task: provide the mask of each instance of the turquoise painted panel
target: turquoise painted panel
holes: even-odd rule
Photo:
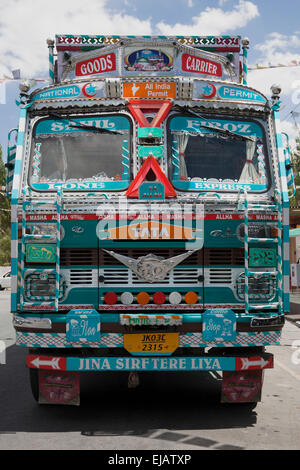
[[[98,291],[98,287],[74,287],[69,291],[67,296],[61,304],[76,305],[93,305],[98,308],[98,297],[99,293]]]
[[[244,242],[243,239],[243,228],[244,220],[226,220],[226,214],[220,214],[220,218],[224,216],[225,220],[205,220],[204,229],[204,247],[225,247],[229,248],[236,247],[243,247]]]
[[[61,248],[97,248],[99,240],[97,236],[96,229],[98,221],[94,220],[90,221],[85,221],[76,220],[72,221],[63,221],[62,224],[63,230],[61,244]]]
[[[139,138],[152,137],[156,137],[160,138],[163,137],[163,128],[161,127],[139,127],[137,130],[137,137]]]
[[[204,286],[204,294],[205,304],[210,304],[208,305],[214,304],[218,305],[223,304],[240,304],[244,307],[244,302],[239,301],[234,295],[233,291],[230,287],[218,286],[217,288],[215,287],[210,287]]]

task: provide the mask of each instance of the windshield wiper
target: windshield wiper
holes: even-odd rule
[[[201,128],[203,128],[213,130],[228,136],[233,136],[238,139],[244,140],[248,140],[252,142],[253,142],[257,139],[256,138],[235,133],[235,132],[217,127],[212,123],[205,117],[186,108],[187,107],[182,107],[181,109],[183,110],[184,114],[185,114],[198,117],[210,123],[210,125],[208,126],[201,124]]]
[[[58,120],[64,121],[68,123],[70,128],[77,128],[81,129],[94,131],[101,134],[123,134],[122,131],[118,131],[114,130],[99,128],[99,127],[82,124],[75,121],[71,119],[61,117],[59,114],[53,113],[49,113],[49,117]]]

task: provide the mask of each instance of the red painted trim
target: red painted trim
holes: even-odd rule
[[[158,127],[162,123],[169,113],[172,106],[172,102],[168,100],[159,100],[161,101],[153,100],[129,100],[128,108],[135,119],[141,127]],[[156,116],[154,118],[151,123],[147,120],[144,113],[154,109],[157,110]]]
[[[163,184],[165,188],[165,197],[176,197],[177,194],[166,176],[160,167],[158,163],[154,157],[149,156],[145,161],[142,166],[135,178],[132,182],[127,191],[125,196],[129,197],[138,198],[139,196],[138,191],[140,186],[145,180],[150,169],[155,173],[157,180]]]

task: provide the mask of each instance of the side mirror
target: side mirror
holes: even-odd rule
[[[16,152],[16,141],[17,137],[18,129],[11,129],[8,134],[7,160],[7,163],[5,164],[6,172],[6,193],[9,198],[12,190],[14,171]],[[15,132],[14,141],[13,139],[13,135]]]
[[[295,196],[296,190],[294,178],[293,167],[293,165],[291,161],[291,152],[289,142],[289,138],[287,134],[286,133],[282,133],[282,134],[286,139],[286,145],[284,149],[285,159],[285,166],[286,170],[287,182],[288,189],[289,189],[293,190],[289,193],[289,199]]]

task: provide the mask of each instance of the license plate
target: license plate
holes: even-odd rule
[[[140,355],[169,355],[173,353],[178,347],[179,343],[179,333],[143,333],[141,334],[124,334],[123,340],[124,342],[124,347],[128,352]]]

